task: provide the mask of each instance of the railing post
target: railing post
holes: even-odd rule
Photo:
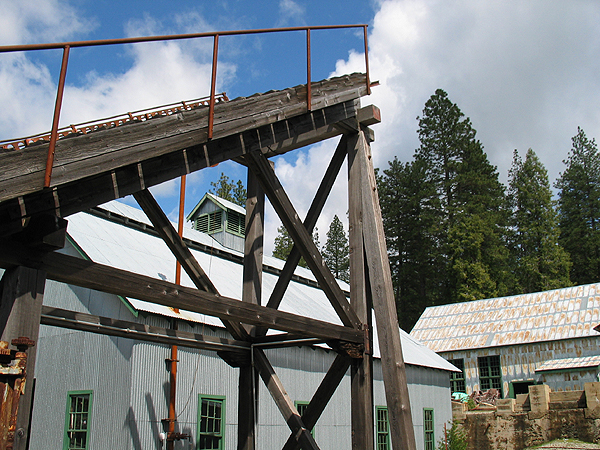
[[[208,131],[208,138],[212,140],[213,134],[214,117],[215,101],[216,80],[217,70],[217,65],[218,45],[219,35],[215,33],[214,37],[213,54],[212,68],[211,87],[211,91],[209,108]]]
[[[309,112],[311,109],[312,95],[311,88],[311,51],[310,32],[311,32],[310,28],[307,28],[307,86],[307,108]]]
[[[52,168],[54,160],[55,148],[58,137],[58,128],[64,90],[70,47],[69,45],[65,45],[63,52],[63,56],[57,94],[55,107],[50,141],[47,158],[44,182],[44,188],[50,187]]]
[[[371,93],[371,88],[369,72],[369,68],[368,47],[368,37],[367,29],[368,25],[363,25],[364,35],[365,54],[366,74],[366,80],[367,94],[370,95]]]

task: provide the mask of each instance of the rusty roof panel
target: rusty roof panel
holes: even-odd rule
[[[600,283],[541,292],[431,307],[426,309],[410,334],[436,351],[451,351],[482,347],[490,347],[583,337],[600,334],[592,329],[600,322]]]

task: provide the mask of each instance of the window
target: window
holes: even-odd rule
[[[452,393],[459,392],[466,393],[465,383],[464,366],[464,359],[453,359],[448,361],[461,371],[460,373],[455,372],[451,372],[450,377],[450,385]]]
[[[198,445],[197,450],[223,450],[224,447],[223,442],[224,438],[225,398],[217,396],[207,396],[199,395]]]
[[[305,401],[295,401],[294,403],[297,410],[301,417],[302,416],[303,416],[309,404],[309,402]],[[314,428],[310,430],[311,435],[314,437]]]
[[[63,450],[87,450],[89,447],[89,427],[90,423],[89,418],[91,412],[92,400],[92,391],[72,391],[68,393],[66,415],[65,433]]]
[[[196,229],[201,232],[211,234],[222,230],[222,210],[218,210],[210,213],[200,215],[196,220]]]
[[[238,235],[245,236],[245,216],[242,215],[233,211],[229,211],[227,214],[227,226],[226,224],[227,231]]]
[[[424,428],[424,436],[425,450],[435,450],[434,429],[434,410],[430,408],[424,408],[424,422],[423,420]]]
[[[387,407],[381,406],[376,406],[376,450],[389,450],[390,448],[389,430],[388,411]]]
[[[494,356],[479,357],[478,361],[480,384],[480,390],[485,391],[493,388],[500,391],[500,396],[502,399],[502,385],[500,361],[500,357],[496,355]]]

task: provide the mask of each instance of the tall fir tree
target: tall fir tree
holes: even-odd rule
[[[559,241],[569,254],[571,259],[572,265],[570,274],[572,282],[576,284],[587,284],[600,281],[600,155],[595,139],[589,140],[583,130],[578,127],[578,132],[572,139],[572,147],[566,160],[562,161],[568,166],[560,175],[554,186],[559,190],[558,195],[560,236]]]
[[[347,236],[342,223],[338,216],[335,214],[328,231],[326,235],[326,242],[322,249],[322,255],[328,267],[336,278],[349,282],[349,245]]]
[[[510,222],[509,247],[511,254],[512,269],[517,279],[516,291],[524,293],[533,292],[565,287],[571,285],[569,274],[570,263],[568,254],[559,243],[558,217],[552,201],[552,195],[546,169],[533,150],[529,149],[524,160],[514,150],[513,161],[509,174],[509,186],[507,200],[510,213]]]
[[[509,275],[507,253],[504,247],[505,214],[502,209],[504,190],[495,167],[490,164],[470,122],[442,89],[438,89],[426,103],[419,124],[420,147],[416,150],[413,162],[402,165],[396,158],[380,178],[380,195],[399,316],[401,327],[408,331],[426,306],[493,296],[505,292]]]
[[[238,205],[245,207],[247,195],[247,192],[241,180],[237,180],[236,182],[223,173],[221,173],[219,180],[215,182],[214,181],[210,182],[211,187],[210,192],[219,197],[232,202]]]

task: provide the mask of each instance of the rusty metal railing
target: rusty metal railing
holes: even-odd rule
[[[214,120],[214,110],[217,97],[215,93],[216,85],[219,36],[225,36],[300,31],[306,31],[307,61],[307,109],[310,110],[312,97],[311,86],[311,30],[329,30],[333,29],[362,28],[364,32],[366,86],[369,94],[371,86],[369,74],[367,28],[366,23],[356,25],[341,25],[263,29],[226,31],[186,34],[99,40],[95,40],[26,45],[0,46],[0,53],[40,50],[59,49],[63,50],[62,60],[51,132],[44,181],[45,189],[50,186],[56,143],[59,137],[59,122],[70,51],[74,48],[165,41],[191,39],[213,37],[213,51],[211,85],[211,91],[209,101],[209,114],[208,137],[212,139]]]

